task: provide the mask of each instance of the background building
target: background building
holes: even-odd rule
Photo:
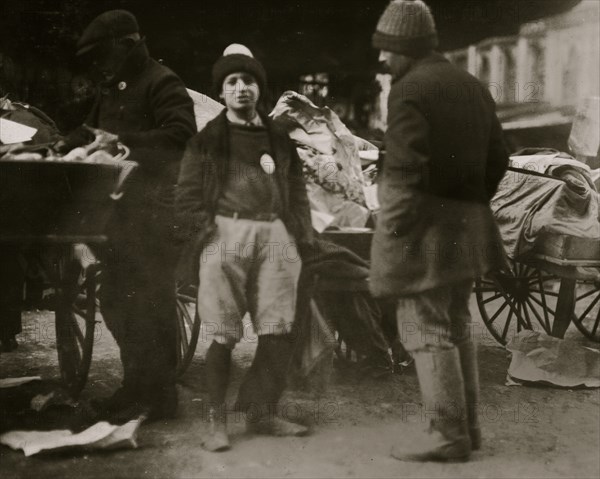
[[[528,146],[551,147],[567,150],[566,143],[576,109],[586,97],[600,96],[600,0],[584,0],[567,12],[522,24],[517,35],[487,38],[473,45],[447,52],[446,57],[456,65],[467,70],[486,84],[498,105],[498,113],[509,141],[513,150]],[[382,93],[377,103],[371,122],[373,128],[385,129],[386,102],[389,89],[389,78],[385,75],[379,75],[378,80],[382,87]]]

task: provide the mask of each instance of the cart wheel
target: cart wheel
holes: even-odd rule
[[[523,329],[536,329],[540,328],[547,334],[551,334],[555,315],[558,296],[557,287],[560,283],[560,279],[529,265],[518,262],[513,262],[512,271],[495,273],[487,277],[478,279],[474,289],[479,310],[484,323],[494,338],[499,342],[504,345],[510,340],[511,336]]]
[[[86,383],[92,357],[96,319],[96,305],[97,278],[99,273],[99,266],[94,264],[89,266],[82,276],[80,264],[71,262],[65,257],[58,260],[58,277],[59,281],[56,294],[55,324],[56,330],[56,341],[61,378],[66,388],[73,397],[77,397]]]
[[[187,370],[194,356],[200,331],[201,321],[196,306],[197,287],[193,286],[179,286],[177,289],[177,358],[177,367],[176,374],[179,377]]]
[[[589,339],[596,342],[600,342],[600,279],[593,282],[582,282],[577,284],[576,295],[575,315],[573,321],[578,330]]]

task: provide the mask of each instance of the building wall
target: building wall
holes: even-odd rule
[[[517,36],[490,38],[466,48],[446,53],[447,58],[456,65],[467,70],[488,86],[501,111],[513,109],[519,105],[536,104],[543,107],[558,109],[574,109],[587,97],[600,95],[600,0],[585,0],[566,13],[522,25]],[[370,126],[385,129],[384,108],[376,108]],[[382,92],[378,104],[386,104],[389,90],[389,78],[382,82]]]

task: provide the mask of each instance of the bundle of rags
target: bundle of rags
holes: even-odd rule
[[[381,370],[391,371],[391,360],[388,351],[392,343],[397,337],[394,314],[389,315],[387,305],[381,301],[371,297],[367,287],[368,263],[350,250],[331,242],[318,239],[302,251],[303,269],[300,280],[295,324],[296,346],[291,372],[293,377],[306,377],[337,344],[334,335],[335,330],[350,349],[356,352],[365,365]]]

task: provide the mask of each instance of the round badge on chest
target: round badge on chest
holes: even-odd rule
[[[275,169],[275,164],[274,160],[271,155],[267,153],[263,153],[263,154],[260,159],[260,165],[264,172],[270,175],[274,173]]]
[[[127,87],[127,83],[123,81],[122,81],[118,83],[118,89],[121,91],[126,89]]]

